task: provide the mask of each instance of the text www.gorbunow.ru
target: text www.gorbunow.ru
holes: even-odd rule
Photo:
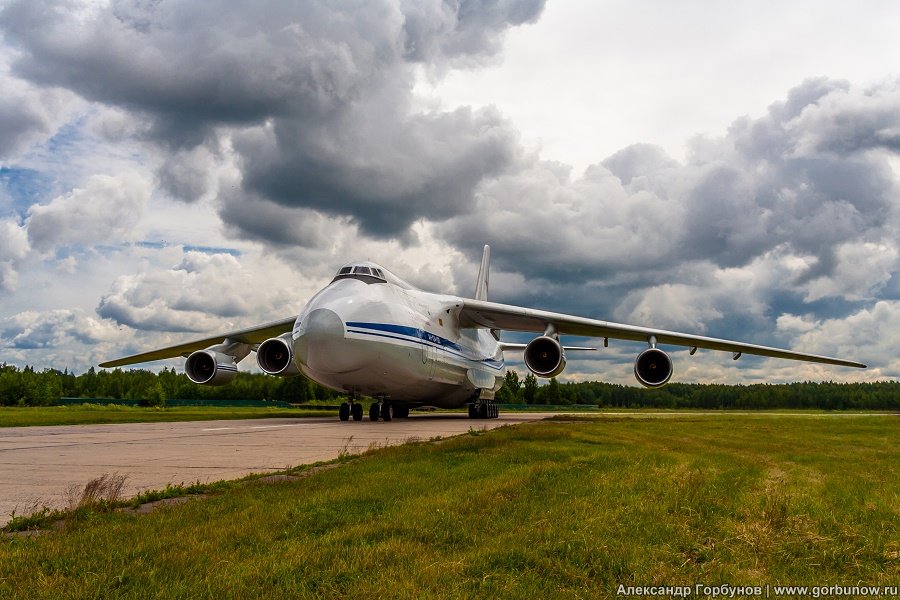
[[[900,586],[895,585],[885,586],[842,585],[802,586],[781,585],[743,586],[725,584],[715,585],[695,584],[691,586],[632,586],[618,585],[616,595],[623,597],[665,597],[684,598],[688,597],[705,598],[750,598],[754,597],[765,598],[792,597],[829,598],[900,597]]]

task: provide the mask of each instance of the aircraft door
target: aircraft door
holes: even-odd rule
[[[435,369],[435,361],[436,349],[434,344],[439,343],[439,338],[423,330],[420,337],[422,346],[422,361],[425,372],[429,380],[434,379]]]

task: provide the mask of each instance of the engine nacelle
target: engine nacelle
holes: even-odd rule
[[[562,372],[567,364],[563,348],[557,340],[548,336],[540,336],[528,343],[524,351],[524,361],[531,372],[538,376],[548,378],[554,377]]]
[[[211,385],[217,386],[227,384],[237,376],[238,369],[234,356],[225,354],[209,349],[194,351],[187,359],[185,365],[185,371],[189,379],[196,384]]]
[[[665,385],[669,380],[673,373],[673,364],[669,356],[663,351],[655,347],[646,349],[638,355],[634,367],[634,373],[637,380],[644,386],[654,388]]]
[[[298,375],[300,371],[294,361],[292,334],[288,333],[281,336],[264,341],[257,349],[257,361],[261,370],[267,374],[284,377]]]

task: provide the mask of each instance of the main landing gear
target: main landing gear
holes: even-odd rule
[[[380,419],[386,422],[388,422],[395,418],[404,419],[409,417],[410,409],[408,405],[404,404],[395,404],[385,400],[371,404],[369,415],[370,421],[376,422]]]
[[[353,421],[361,421],[363,418],[363,406],[352,399],[349,400],[351,401],[342,403],[339,408],[339,417],[341,421],[348,421],[352,415]]]
[[[469,418],[485,419],[490,418],[495,418],[499,417],[499,409],[496,403],[489,401],[477,399],[468,405],[468,414]]]

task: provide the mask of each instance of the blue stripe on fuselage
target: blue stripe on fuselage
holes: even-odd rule
[[[406,341],[425,342],[433,346],[450,351],[458,356],[467,360],[472,360],[480,362],[499,370],[504,365],[504,361],[499,361],[489,357],[480,359],[466,356],[459,344],[435,334],[413,327],[384,323],[346,322],[348,332],[375,336]]]

